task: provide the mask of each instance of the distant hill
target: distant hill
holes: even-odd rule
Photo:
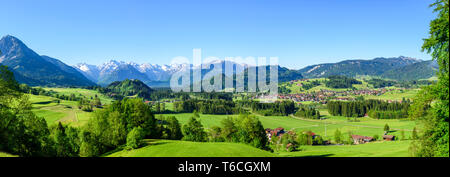
[[[140,72],[135,68],[129,65],[120,65],[114,70],[109,73],[105,76],[101,78],[98,79],[100,79],[97,83],[101,85],[107,85],[114,82],[115,81],[120,81],[128,79],[136,79],[141,81],[146,82],[150,81],[145,74]]]
[[[56,59],[46,56],[40,56],[32,50],[27,47],[23,42],[16,38],[10,35],[3,37],[0,41],[0,49],[2,54],[0,56],[0,64],[8,66],[10,70],[14,73],[16,80],[20,83],[24,83],[33,86],[85,86],[96,85],[75,69]]]
[[[386,71],[381,76],[384,78],[392,79],[401,81],[412,80],[427,79],[431,77],[436,75],[436,73],[438,70],[438,64],[434,61],[429,60],[431,61],[426,61],[420,62],[394,69]]]
[[[334,75],[341,75],[351,77],[358,75],[362,75],[381,76],[387,71],[388,71],[404,67],[413,64],[418,63],[423,61],[417,59],[406,57],[401,56],[396,58],[377,58],[370,60],[347,60],[336,63],[331,63],[321,64],[309,66],[299,70],[302,75],[306,78],[313,78],[326,77]]]
[[[154,90],[149,87],[141,81],[136,79],[128,80],[130,79],[126,79],[122,81],[117,81],[113,82],[106,87],[106,90],[110,96],[111,95],[114,94],[124,96],[136,96],[147,99],[150,98],[150,95]]]

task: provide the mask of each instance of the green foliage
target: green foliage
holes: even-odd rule
[[[411,136],[412,140],[417,140],[419,138],[416,127],[414,127],[412,134],[412,138]]]
[[[256,112],[265,116],[274,116],[278,115],[285,116],[292,114],[296,111],[295,103],[292,101],[277,101],[273,103],[261,103],[256,101],[250,101],[251,109]]]
[[[320,112],[314,108],[309,106],[305,106],[301,105],[303,106],[299,106],[299,108],[295,114],[295,116],[307,118],[314,119],[320,119]]]
[[[174,140],[178,140],[182,139],[183,135],[181,130],[181,126],[175,116],[170,116],[166,117],[160,116],[162,117],[158,120],[161,122],[163,129],[163,135],[165,135],[161,138]]]
[[[390,128],[388,124],[385,124],[384,129],[382,129],[386,132],[389,132],[390,130]]]
[[[362,117],[368,114],[371,118],[385,119],[404,118],[408,117],[408,110],[410,106],[410,101],[406,100],[401,102],[392,102],[390,103],[386,101],[378,100],[374,100],[370,100],[356,101],[331,101],[327,103],[327,107],[328,111],[331,115],[337,116],[354,117]]]
[[[109,96],[120,99],[124,97],[131,96],[135,96],[135,95],[141,98],[147,99],[151,99],[151,94],[154,90],[149,87],[142,82],[142,81],[136,79],[128,80],[130,79],[126,79],[122,81],[117,81],[113,82],[107,86],[104,90]]]
[[[267,149],[267,141],[268,143],[267,137],[265,133],[265,131],[261,123],[257,117],[252,115],[244,114],[242,114],[238,116],[239,117],[235,120],[235,124],[237,128],[237,129],[236,133],[239,139],[239,142],[249,144],[255,147],[262,149]]]
[[[222,128],[218,126],[212,126],[209,131],[208,133],[209,141],[212,142],[223,142],[224,140],[225,139],[221,136]]]
[[[353,84],[359,84],[363,83],[355,79],[346,77],[344,76],[329,76],[327,81],[325,83],[327,87],[332,88],[352,88]]]
[[[399,81],[410,81],[414,80],[427,79],[436,75],[437,68],[433,62],[434,61],[424,61],[416,63],[409,65],[408,65],[390,70],[387,71],[382,74],[381,77],[386,78],[393,79]]]
[[[149,106],[143,103],[142,99],[124,99],[120,101],[117,101],[103,109],[95,112],[94,117],[90,119],[82,134],[82,141],[80,151],[80,155],[85,156],[97,156],[105,152],[116,148],[120,145],[125,144],[127,136],[135,127],[142,127],[142,136],[150,138],[159,138],[156,130],[156,120],[153,115]]]
[[[9,71],[6,66],[0,66],[0,150],[9,152],[23,156],[51,156],[53,148],[49,136],[50,133],[47,126],[46,121],[42,118],[36,116],[31,110],[31,105],[27,96],[21,93],[19,89],[19,84],[15,81],[13,73]]]
[[[57,157],[75,157],[79,156],[79,152],[80,148],[81,140],[79,136],[79,130],[76,128],[65,125],[63,125],[59,122],[56,126],[50,127],[50,131],[51,131],[50,137],[53,141],[53,144],[55,152]]]
[[[126,140],[126,145],[127,149],[135,149],[141,146],[141,141],[144,137],[144,132],[142,128],[140,127],[134,127],[128,134]]]
[[[374,88],[382,88],[392,86],[396,84],[396,82],[395,81],[391,81],[379,79],[372,79],[368,81],[368,85],[369,84],[373,85]]]
[[[342,142],[342,138],[341,140],[342,136],[342,135],[339,129],[335,129],[337,130],[334,132],[334,139],[337,144],[343,143]]]
[[[309,79],[306,83],[302,84],[302,88],[306,90],[308,90],[316,86],[319,86],[320,85],[320,81],[316,80],[314,80],[310,82],[309,83]]]
[[[229,117],[227,118],[222,120],[221,123],[222,127],[221,132],[221,134],[225,141],[229,142],[238,141],[236,140],[240,138],[237,138],[236,136],[237,128],[235,124],[235,123],[231,117]]]
[[[379,135],[375,134],[374,136],[373,134],[373,140],[376,141],[379,139]]]
[[[430,6],[435,7],[434,12],[438,12],[438,16],[430,24],[430,36],[424,40],[422,50],[431,53],[433,60],[436,60],[439,66],[438,77],[438,82],[425,88],[423,93],[417,95],[419,101],[414,103],[412,112],[413,118],[421,120],[424,126],[418,141],[411,144],[411,152],[414,156],[431,157],[449,157],[449,0],[438,0]],[[422,107],[431,108],[423,111],[418,110]]]
[[[207,135],[205,131],[204,130],[203,126],[199,120],[195,117],[191,117],[188,122],[187,124],[183,125],[183,129],[182,127],[183,133],[184,135],[183,140],[188,141],[201,142],[205,142],[207,139]]]
[[[180,112],[191,112],[196,111],[200,113],[207,114],[238,114],[242,112],[244,112],[244,110],[239,107],[237,107],[235,103],[232,101],[223,100],[217,99],[205,100],[189,99],[191,100],[187,100],[174,103],[174,107],[175,111]]]

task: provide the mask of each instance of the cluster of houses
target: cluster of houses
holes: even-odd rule
[[[373,137],[357,135],[351,135],[351,136],[353,140],[354,144],[362,144],[374,141],[375,139]],[[391,141],[395,140],[395,136],[393,135],[383,135],[383,140],[387,141]]]
[[[345,101],[354,100],[355,98],[350,96],[372,95],[377,96],[379,96],[389,91],[395,90],[393,89],[388,89],[382,88],[384,89],[368,90],[370,89],[362,90],[354,90],[340,91],[322,90],[314,92],[303,93],[293,94],[279,94],[278,97],[280,99],[287,99],[292,100],[296,102],[308,101],[319,102],[324,104],[329,100],[331,99]]]
[[[265,132],[267,137],[270,142],[272,140],[270,139],[274,136],[280,137],[285,133],[286,133],[284,129],[285,128],[279,127],[278,128],[272,129],[269,128],[265,129]],[[288,131],[288,133],[293,133],[292,131]]]
[[[292,131],[287,131],[287,133],[283,127],[277,127],[279,128],[271,129],[269,128],[265,129],[265,132],[269,141],[273,140],[272,139],[272,137],[280,137],[284,134],[286,133],[294,135],[296,133]],[[351,136],[353,140],[354,144],[362,144],[374,141],[376,140],[372,137],[368,136],[355,135],[351,135]],[[388,135],[386,134],[382,136],[382,137],[384,141],[393,141],[395,140],[395,136],[393,135]],[[316,133],[310,132],[309,131],[310,137],[311,135],[313,140],[314,138],[319,135],[314,134]]]

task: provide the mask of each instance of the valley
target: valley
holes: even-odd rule
[[[108,152],[102,156],[121,157],[199,157],[203,156],[214,157],[273,157],[277,156],[284,157],[333,156],[337,157],[360,156],[409,156],[407,151],[413,135],[413,129],[421,127],[417,122],[408,118],[398,119],[376,119],[368,117],[349,118],[342,116],[331,116],[321,101],[326,100],[344,98],[340,96],[336,98],[335,94],[342,94],[346,93],[345,98],[350,98],[362,97],[366,99],[375,99],[389,101],[400,101],[405,99],[413,99],[419,88],[408,88],[386,87],[384,92],[355,94],[359,89],[377,91],[373,86],[365,81],[358,85],[354,85],[356,90],[327,88],[323,83],[306,90],[299,85],[315,81],[325,82],[326,78],[297,81],[289,81],[279,85],[288,87],[291,93],[279,95],[279,102],[288,100],[303,105],[311,105],[317,108],[321,116],[319,120],[300,117],[293,114],[285,116],[264,116],[256,112],[249,111],[261,122],[264,129],[270,129],[283,128],[286,132],[290,131],[300,134],[309,131],[330,142],[335,142],[335,131],[341,131],[344,138],[353,134],[367,136],[372,136],[376,135],[380,137],[385,133],[384,126],[389,125],[391,135],[398,137],[396,141],[385,141],[381,140],[359,145],[300,145],[297,150],[291,152],[283,150],[265,151],[245,144],[225,142],[195,142],[175,140],[145,139],[143,147],[133,150],[124,150],[125,146],[120,146],[115,150]],[[91,113],[78,109],[78,101],[62,100],[54,97],[57,95],[73,95],[80,96],[90,99],[97,97],[101,100],[103,106],[107,106],[114,102],[114,99],[99,91],[85,88],[41,88],[51,94],[50,96],[28,94],[33,107],[32,111],[38,116],[44,118],[49,126],[55,125],[60,122],[73,127],[83,128],[95,115],[94,114],[104,108],[95,108]],[[178,98],[163,98],[163,99],[146,101],[155,113],[155,118],[161,120],[161,116],[166,117],[175,117],[181,125],[189,124],[190,118],[198,114],[198,119],[207,132],[221,125],[225,119],[239,117],[239,114],[224,114],[220,115],[177,112],[174,105]],[[296,95],[321,93],[326,90],[333,95],[323,100],[310,100],[302,101],[289,97],[285,95]],[[248,94],[233,94],[232,99],[236,101],[251,98]],[[133,84],[126,87],[116,87],[120,88],[133,89]],[[159,107],[158,112],[156,104],[164,104],[163,108]],[[198,95],[190,95],[191,97],[201,99]],[[128,98],[134,98],[135,94],[130,94]],[[205,149],[215,149],[210,151]],[[158,90],[152,92],[158,93]]]

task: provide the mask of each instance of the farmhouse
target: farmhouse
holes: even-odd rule
[[[265,129],[266,134],[270,142],[272,136],[280,136],[285,133],[284,129],[283,127],[279,127],[275,129],[273,129],[273,130],[269,128]]]
[[[354,144],[362,144],[373,141],[373,137],[364,136],[358,135],[351,135],[352,138],[354,142]]]
[[[383,135],[383,140],[387,141],[391,141],[395,140],[395,136],[393,135]]]

